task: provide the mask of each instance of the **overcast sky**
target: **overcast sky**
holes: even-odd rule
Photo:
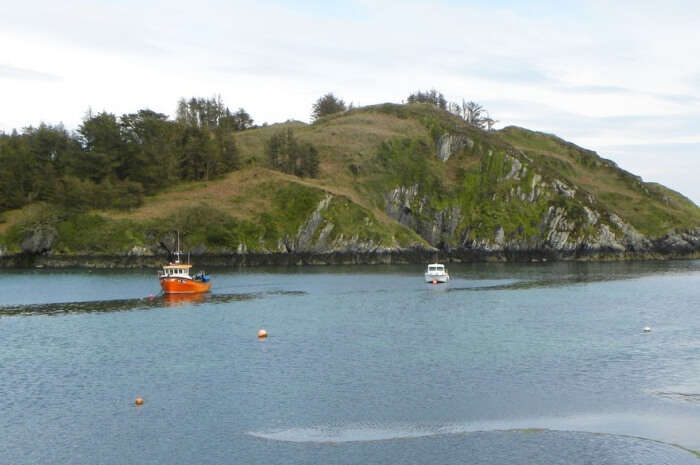
[[[327,91],[357,105],[402,101],[414,90],[436,88],[452,101],[473,100],[483,104],[500,123],[497,127],[516,125],[555,134],[615,161],[624,169],[677,190],[700,205],[700,2],[695,1],[459,1],[397,1],[281,0],[186,2],[76,0],[11,2],[0,0],[0,130],[9,131],[44,122],[76,129],[88,108],[121,114],[148,107],[172,116],[180,97],[221,95],[226,106],[246,109],[258,124],[296,119],[308,122],[312,103]]]

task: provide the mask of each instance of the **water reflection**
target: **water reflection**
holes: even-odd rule
[[[176,306],[181,306],[187,304],[200,304],[207,301],[207,295],[203,293],[196,293],[194,294],[166,294],[162,296],[165,306],[171,307]]]

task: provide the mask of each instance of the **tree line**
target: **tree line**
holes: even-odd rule
[[[420,103],[424,103],[432,105],[438,108],[449,112],[463,119],[466,123],[481,129],[491,130],[497,121],[491,118],[488,111],[481,105],[475,102],[462,100],[461,104],[454,102],[448,102],[442,93],[434,89],[426,91],[417,91],[409,95],[406,101],[409,104]],[[344,101],[331,93],[327,93],[316,101],[312,106],[312,119],[316,121],[323,117],[336,113],[348,111],[352,109],[352,103],[349,107],[345,105]]]
[[[34,201],[47,201],[71,208],[130,208],[140,205],[144,194],[152,194],[175,182],[186,180],[208,180],[239,168],[241,163],[233,132],[253,127],[253,120],[243,108],[233,112],[223,105],[220,98],[194,98],[178,102],[175,120],[170,120],[167,115],[146,109],[119,117],[109,112],[88,113],[75,133],[70,133],[61,125],[45,125],[25,128],[21,133],[14,131],[10,134],[0,133],[0,211],[20,207]]]
[[[454,102],[448,102],[442,93],[434,89],[427,91],[417,91],[411,94],[407,99],[407,103],[425,103],[433,105],[437,108],[448,111],[464,120],[466,123],[481,129],[491,130],[497,121],[491,118],[487,110],[481,105],[475,102],[462,100],[461,104]]]

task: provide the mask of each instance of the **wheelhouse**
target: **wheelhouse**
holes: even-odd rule
[[[190,277],[189,271],[190,272],[191,265],[187,264],[171,264],[167,265],[164,265],[160,276],[167,277]]]

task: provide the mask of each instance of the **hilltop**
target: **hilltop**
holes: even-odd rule
[[[457,261],[486,260],[606,259],[689,257],[700,256],[700,208],[680,194],[655,183],[648,183],[592,152],[551,135],[516,127],[487,131],[468,124],[462,119],[428,104],[384,104],[354,109],[320,118],[311,125],[294,121],[235,132],[239,168],[214,180],[176,183],[146,198],[140,206],[127,210],[95,209],[63,210],[41,201],[3,213],[0,225],[0,259],[5,266],[27,264],[105,266],[156,265],[163,257],[159,242],[172,245],[175,231],[180,231],[184,247],[210,264],[420,262],[435,257]],[[273,136],[292,129],[295,139],[318,150],[318,176],[300,177],[272,169],[265,146]]]

